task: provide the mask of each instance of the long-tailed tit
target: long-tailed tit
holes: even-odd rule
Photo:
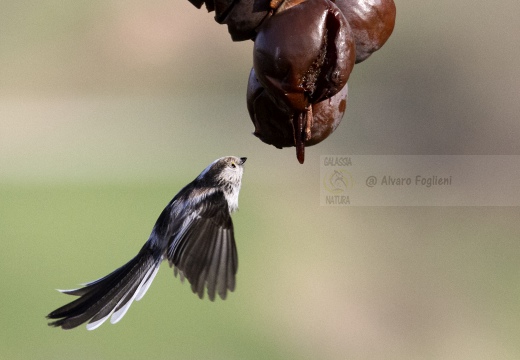
[[[70,330],[88,321],[87,329],[92,330],[98,327],[110,317],[112,323],[118,322],[125,314],[134,300],[140,300],[149,288],[163,260],[168,260],[170,266],[174,268],[174,274],[187,279],[191,285],[192,291],[202,298],[206,288],[209,299],[214,301],[216,293],[224,300],[228,291],[234,291],[238,261],[231,215],[238,207],[238,199],[244,164],[247,159],[231,156],[217,159],[201,172],[199,176],[184,188],[173,198],[160,215],[148,239],[137,255],[126,264],[104,277],[86,284],[82,288],[71,290],[59,290],[63,293],[80,297],[52,312],[47,317],[55,320],[48,325]]]

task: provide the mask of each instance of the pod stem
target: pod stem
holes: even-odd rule
[[[292,124],[293,126],[294,144],[296,148],[296,155],[298,160],[300,164],[304,164],[305,152],[305,142],[311,139],[312,134],[311,131],[313,120],[312,106],[310,104],[303,112],[299,112],[294,114]]]

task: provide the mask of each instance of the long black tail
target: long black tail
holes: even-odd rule
[[[58,319],[48,324],[51,326],[60,327],[64,329],[72,329],[88,321],[87,329],[92,330],[98,327],[111,316],[111,322],[116,323],[122,318],[134,300],[141,300],[156,275],[162,260],[162,255],[153,253],[150,249],[143,248],[140,253],[126,264],[102,278],[86,284],[82,288],[71,290],[59,290],[66,294],[79,296],[79,298],[51,312],[47,317],[51,319]]]

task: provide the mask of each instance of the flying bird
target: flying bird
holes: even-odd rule
[[[180,190],[164,209],[157,220],[148,239],[137,255],[127,263],[106,276],[86,284],[81,288],[70,290],[58,290],[65,294],[79,296],[75,300],[51,312],[47,317],[54,320],[48,325],[70,330],[86,322],[89,330],[96,329],[111,316],[111,323],[117,323],[125,314],[134,300],[138,301],[144,296],[152,282],[163,260],[168,260],[170,267],[174,267],[174,275],[189,281],[192,291],[202,299],[205,291],[212,302],[217,294],[224,300],[228,291],[234,291],[238,262],[231,213],[237,210],[245,157],[228,156],[216,160],[207,167],[190,183]]]

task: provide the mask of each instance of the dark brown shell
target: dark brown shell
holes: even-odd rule
[[[254,69],[252,68],[249,79],[247,93],[247,105],[250,117],[255,127],[254,135],[264,142],[273,145],[278,148],[289,147],[295,146],[295,126],[294,122],[297,117],[298,113],[289,113],[278,107],[266,93],[264,89],[256,77]],[[339,125],[346,110],[348,95],[348,84],[343,89],[332,97],[312,105],[312,124],[310,127],[310,138],[304,141],[304,146],[312,146],[326,139]]]
[[[254,68],[259,81],[279,107],[285,107],[287,111],[305,111],[309,105],[331,97],[341,90],[347,82],[355,61],[355,48],[354,39],[349,24],[339,9],[330,0],[308,0],[276,14],[265,20],[258,30],[253,53]]]
[[[396,8],[393,0],[335,0],[336,5],[342,11],[350,25],[356,42],[356,63],[361,62],[367,58],[374,52],[381,48],[391,35],[394,29],[396,13]]]

